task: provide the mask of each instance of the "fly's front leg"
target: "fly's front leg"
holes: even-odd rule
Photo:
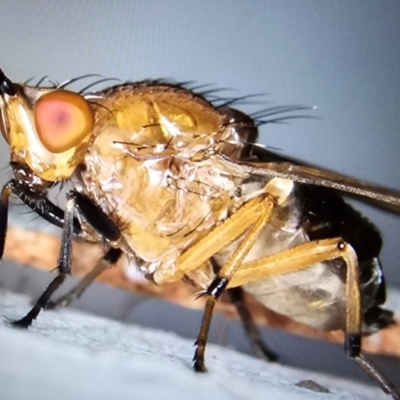
[[[29,187],[14,180],[10,180],[3,188],[1,192],[0,205],[0,260],[2,259],[4,252],[8,222],[9,195],[13,194],[18,197],[35,212],[51,223],[57,226],[63,227],[66,223],[64,219],[64,212],[43,195],[43,197],[34,196]],[[65,256],[59,263],[59,274],[52,282],[37,302],[35,306],[27,316],[20,320],[13,322],[15,326],[28,327],[37,316],[43,306],[47,301],[49,296],[61,285],[65,278],[65,273],[69,273],[68,268],[65,264]],[[72,231],[76,234],[82,233],[79,221],[71,214],[67,223],[72,235]]]
[[[391,395],[393,399],[400,400],[400,393],[378,368],[373,365],[361,352],[361,298],[359,282],[359,270],[357,257],[353,247],[340,238],[309,242],[279,253],[251,262],[243,264],[229,283],[228,287],[236,287],[260,279],[297,271],[308,267],[316,263],[342,257],[346,265],[346,285],[345,289],[346,307],[345,350],[349,357],[353,360],[379,384],[385,393]]]
[[[226,290],[229,296],[231,301],[235,306],[240,317],[244,328],[249,340],[251,348],[257,357],[266,361],[274,362],[278,360],[277,354],[270,350],[264,342],[262,338],[261,333],[253,319],[249,311],[245,301],[244,292],[241,287],[237,287]]]
[[[38,197],[37,194],[33,194],[30,188],[24,184],[22,184],[15,180],[10,180],[2,189],[0,203],[0,259],[3,257],[5,241],[8,222],[8,212],[10,195],[13,194],[18,197],[21,201],[37,214],[50,223],[58,227],[63,228],[64,222],[64,211],[54,204],[46,197],[46,193]],[[73,218],[73,228],[74,234],[79,235],[82,231],[78,218]]]
[[[262,208],[258,219],[249,230],[242,241],[228,261],[218,272],[217,276],[203,294],[207,297],[204,314],[201,325],[195,345],[196,346],[195,353],[193,358],[195,371],[200,372],[205,372],[204,355],[212,316],[215,305],[217,301],[222,295],[230,280],[246,256],[253,246],[259,235],[269,222],[276,202],[272,196],[266,195],[261,204]],[[230,223],[232,224],[236,221],[240,220],[235,213],[231,218]]]
[[[64,224],[64,211],[51,202],[44,194],[40,197],[32,193],[29,187],[15,180],[11,180],[2,188],[0,202],[0,260],[3,258],[8,222],[8,216],[9,200],[11,193],[16,196],[36,213],[54,225],[62,228]],[[79,235],[81,232],[81,227],[79,221],[75,218],[73,218],[73,233]]]
[[[37,301],[36,303],[29,313],[23,318],[12,323],[15,326],[27,328],[31,325],[34,319],[36,319],[41,310],[45,307],[51,296],[63,282],[67,274],[70,274],[71,254],[71,245],[73,230],[73,215],[75,203],[75,199],[68,194],[65,210],[63,231],[61,241],[61,249],[59,255],[57,268],[58,274]]]
[[[74,223],[74,214],[75,206],[81,212],[90,225],[94,228],[108,240],[114,242],[119,240],[120,236],[120,232],[118,228],[101,209],[88,198],[79,192],[73,191],[67,192],[67,199],[65,208],[63,230],[61,240],[61,246],[57,265],[58,275],[50,284],[27,315],[20,320],[13,322],[13,325],[26,328],[30,326],[37,317],[41,310],[45,308],[51,296],[63,282],[71,270],[71,258],[72,242]]]
[[[67,306],[74,300],[79,298],[83,293],[93,282],[103,272],[107,269],[115,265],[121,257],[122,253],[122,250],[113,248],[110,248],[102,258],[97,262],[96,266],[83,277],[76,286],[65,295],[54,301],[49,301],[45,309],[57,309],[62,308]]]

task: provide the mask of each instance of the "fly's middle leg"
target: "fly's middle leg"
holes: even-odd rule
[[[89,286],[93,283],[95,279],[99,276],[106,270],[110,268],[116,264],[122,255],[122,250],[113,248],[110,248],[102,258],[97,262],[96,266],[83,277],[76,286],[71,289],[68,293],[61,297],[53,301],[49,301],[45,309],[57,309],[61,308],[66,307],[74,300],[79,298]]]
[[[254,353],[257,357],[266,361],[273,362],[278,361],[278,355],[268,348],[268,347],[264,342],[260,331],[253,319],[250,313],[245,301],[244,290],[240,287],[235,287],[227,290],[227,292],[231,301],[235,306],[241,320],[246,333],[249,340],[250,345]]]

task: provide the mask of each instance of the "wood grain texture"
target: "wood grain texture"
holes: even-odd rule
[[[60,237],[48,233],[25,230],[9,226],[4,258],[23,264],[32,266],[47,271],[54,270],[56,265],[60,242]],[[182,282],[157,286],[150,282],[134,282],[127,277],[124,270],[126,260],[122,259],[117,266],[106,271],[99,277],[99,281],[126,290],[162,298],[188,308],[202,308],[204,304],[202,299],[195,300],[196,289]],[[322,339],[337,342],[343,342],[343,332],[338,331],[330,332],[322,332],[296,322],[288,318],[270,311],[256,301],[248,295],[246,300],[253,316],[259,324],[274,328],[287,330],[292,333],[312,338]],[[364,349],[369,352],[400,356],[400,322],[397,318],[397,325],[364,339]],[[73,247],[73,259],[72,272],[74,276],[81,276],[93,268],[96,262],[103,254],[102,247],[79,241],[75,241]],[[235,308],[224,298],[217,305],[217,311],[231,318],[238,318]]]

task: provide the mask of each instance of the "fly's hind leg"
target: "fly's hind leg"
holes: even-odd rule
[[[303,244],[293,248],[255,261],[243,264],[236,272],[227,287],[236,287],[255,280],[301,270],[316,263],[341,257],[346,263],[346,286],[345,290],[346,306],[345,349],[347,355],[361,367],[373,380],[379,384],[385,393],[391,395],[393,399],[400,400],[400,393],[378,368],[373,365],[361,352],[361,298],[359,282],[359,272],[357,256],[353,248],[341,238],[315,241]]]
[[[73,301],[79,298],[88,287],[93,283],[96,278],[102,274],[105,270],[110,268],[116,264],[122,255],[122,251],[120,249],[110,248],[102,258],[97,262],[96,266],[83,277],[76,286],[71,289],[68,293],[58,299],[48,302],[46,309],[58,309],[66,307]]]
[[[243,288],[239,287],[227,289],[227,292],[231,301],[235,306],[239,315],[246,333],[249,340],[250,345],[253,351],[257,357],[266,361],[273,362],[279,361],[277,354],[270,350],[264,342],[260,331],[253,319],[249,311],[245,301]]]

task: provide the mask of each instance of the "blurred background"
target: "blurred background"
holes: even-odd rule
[[[163,78],[179,81],[192,81],[194,85],[208,84],[211,88],[224,89],[217,94],[228,97],[262,94],[257,101],[243,105],[242,110],[251,113],[267,107],[281,105],[302,105],[316,108],[306,113],[313,118],[290,120],[283,124],[269,124],[261,128],[260,141],[283,154],[384,186],[400,190],[399,170],[400,166],[400,4],[397,0],[378,2],[373,0],[335,1],[252,1],[226,0],[194,2],[173,0],[88,1],[2,0],[0,7],[0,67],[13,81],[20,81],[47,76],[54,81],[61,81],[89,73],[133,81],[149,78]],[[285,353],[291,364],[310,369],[327,369],[343,376],[352,375],[362,378],[348,363],[343,367],[339,346],[312,342],[307,345],[292,338],[288,346],[285,335],[268,332],[278,352]],[[385,243],[381,258],[389,287],[400,288],[400,218],[359,203],[360,210],[381,228]],[[169,313],[150,300],[135,309],[133,300],[127,300],[133,310],[124,310],[124,316],[135,313],[134,321],[167,329],[183,329],[182,334],[189,336],[196,332],[200,316],[187,310],[169,309]],[[99,301],[105,292],[109,293],[109,314],[118,319],[123,294],[96,286],[82,304],[93,311],[99,311]],[[15,289],[21,281],[18,266],[0,270],[2,283]],[[37,221],[28,226],[18,210],[14,210],[12,223],[34,229],[39,226]],[[6,143],[0,142],[0,168],[8,164],[8,149]],[[397,360],[387,360],[387,364],[393,367],[393,376],[400,376]],[[240,327],[232,335],[239,344],[244,341]],[[10,171],[3,168],[0,179],[2,185],[10,176]],[[45,282],[36,275],[23,282]],[[40,289],[30,289],[36,296]],[[393,307],[400,307],[392,300]]]

